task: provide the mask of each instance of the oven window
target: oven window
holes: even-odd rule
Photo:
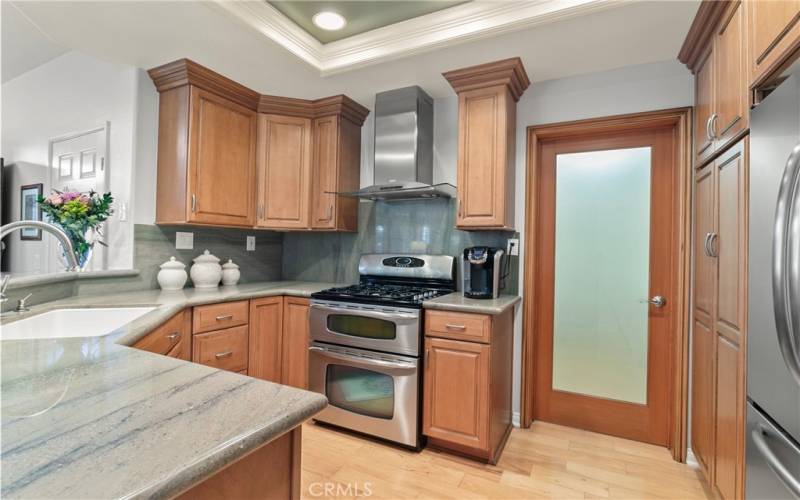
[[[396,338],[396,326],[394,322],[374,318],[352,315],[331,314],[327,316],[327,327],[330,331],[351,336],[373,339],[386,340],[391,340]]]
[[[376,418],[393,419],[394,403],[394,382],[392,377],[383,373],[345,365],[328,364],[326,375],[326,395],[331,405],[359,414]]]

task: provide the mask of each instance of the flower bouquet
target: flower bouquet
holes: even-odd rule
[[[93,191],[82,193],[75,191],[55,191],[47,197],[40,196],[37,201],[43,212],[51,222],[64,230],[72,242],[75,254],[81,270],[85,269],[91,258],[93,249],[95,243],[107,246],[101,239],[102,235],[102,225],[113,212],[112,206],[113,198],[111,193],[99,194]]]

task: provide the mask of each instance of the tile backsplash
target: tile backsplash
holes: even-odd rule
[[[286,280],[299,280],[353,283],[358,280],[358,259],[362,253],[417,253],[460,255],[465,247],[482,245],[505,248],[507,239],[514,237],[515,233],[508,231],[462,231],[455,228],[455,200],[438,199],[434,200],[383,201],[377,202],[363,201],[359,203],[359,233],[340,233],[308,232],[286,233],[283,240],[282,278]],[[503,293],[517,294],[518,285],[518,257],[512,257],[508,276]]]

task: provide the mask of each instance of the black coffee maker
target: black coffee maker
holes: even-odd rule
[[[478,299],[489,299],[496,298],[499,294],[502,270],[502,262],[504,254],[504,249],[482,246],[484,247],[472,247],[464,249],[463,256],[463,296]]]

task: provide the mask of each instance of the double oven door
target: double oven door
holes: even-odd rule
[[[413,447],[419,446],[419,411],[421,315],[419,310],[322,301],[312,301],[310,312],[309,389],[328,397],[329,406],[314,419]]]

